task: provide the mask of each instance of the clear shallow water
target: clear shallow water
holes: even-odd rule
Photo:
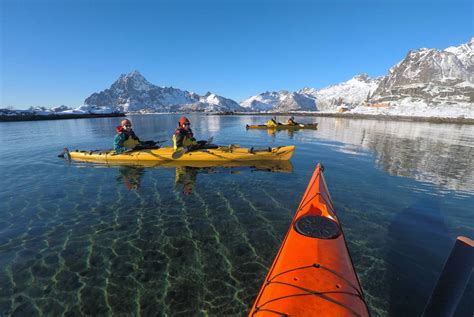
[[[216,144],[239,143],[243,146],[296,145],[292,173],[272,173],[252,168],[187,169],[183,171],[170,168],[106,167],[64,162],[56,157],[62,148],[101,149],[110,147],[117,118],[33,122],[1,123],[0,200],[0,315],[40,315],[129,314],[183,316],[215,315],[243,315],[251,305],[287,229],[316,163],[321,161],[326,167],[325,177],[345,232],[351,254],[373,316],[419,316],[457,235],[474,236],[474,126],[318,118],[321,128],[317,131],[280,132],[269,136],[266,131],[245,131],[244,124],[258,124],[266,119],[258,116],[210,116],[190,115],[195,134],[204,140],[213,135]],[[131,116],[138,135],[143,139],[166,140],[173,132],[178,116],[168,115]],[[456,316],[469,316],[473,314],[474,282],[472,277]],[[302,121],[311,121],[315,118],[296,118]]]

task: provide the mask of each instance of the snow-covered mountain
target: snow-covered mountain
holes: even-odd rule
[[[457,116],[474,117],[474,37],[469,42],[441,50],[424,48],[409,52],[404,59],[390,69],[388,75],[371,79],[367,74],[360,74],[347,81],[321,89],[304,88],[295,92],[282,91],[278,92],[266,92],[249,98],[241,102],[241,106],[247,109],[255,111],[282,112],[304,110],[334,112],[341,106],[358,113],[408,115],[424,116],[432,114],[438,116]],[[384,107],[374,107],[376,105]]]
[[[31,107],[26,110],[20,110],[9,108],[4,108],[0,109],[0,121],[6,117],[45,117],[52,116],[52,117],[65,115],[66,117],[69,115],[111,115],[109,116],[121,115],[117,111],[109,107],[99,106],[91,106],[85,105],[75,108],[68,107],[63,105],[51,108],[41,107]]]
[[[238,103],[230,99],[219,96],[208,91],[204,96],[199,96],[199,100],[189,104],[184,104],[179,108],[185,111],[196,111],[215,112],[238,111],[243,111],[243,110]]]
[[[283,90],[278,92],[266,92],[249,98],[241,102],[242,107],[251,111],[271,111],[278,112],[301,111],[313,111],[317,110],[314,97],[303,93],[295,92],[290,92]]]
[[[98,93],[93,94],[84,100],[86,105],[107,106],[125,112],[162,112],[185,111],[205,111],[207,112],[240,111],[244,110],[235,101],[210,93],[203,96],[171,87],[160,87],[152,84],[145,79],[137,70],[128,74],[123,74],[112,84],[110,88]]]
[[[284,90],[277,92],[266,92],[249,98],[241,102],[241,106],[252,111],[286,112],[297,111],[336,111],[339,106],[345,106],[350,107],[362,104],[367,100],[368,95],[376,89],[382,78],[369,78],[367,74],[360,74],[347,81],[318,90],[313,88],[304,88],[295,92],[289,92]]]
[[[343,106],[350,108],[362,104],[368,100],[370,94],[374,92],[382,78],[371,78],[366,74],[360,74],[347,81],[318,90],[310,88],[305,88],[299,91],[301,93],[305,93],[314,97],[317,103],[318,110],[323,111],[335,111],[338,107]]]
[[[282,112],[311,111],[334,112],[340,110],[341,106],[354,113],[422,116],[461,117],[474,118],[474,37],[466,43],[441,50],[423,48],[408,52],[404,59],[392,67],[386,76],[371,78],[366,74],[360,74],[344,82],[320,89],[305,88],[292,92],[284,90],[276,92],[266,92],[250,97],[239,104],[232,100],[209,92],[202,96],[188,91],[170,87],[159,87],[149,82],[137,71],[121,75],[108,89],[91,95],[85,99],[84,106],[74,109],[63,107],[50,109],[36,108],[28,110],[35,113],[108,113],[116,111],[123,112],[185,112],[189,111],[222,112],[262,111],[267,112]]]

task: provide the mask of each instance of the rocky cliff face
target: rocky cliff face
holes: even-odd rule
[[[391,68],[388,75],[383,78],[371,98],[371,102],[391,102],[395,104],[410,101],[414,102],[421,101],[430,106],[435,106],[442,103],[451,104],[462,102],[474,102],[474,38],[467,43],[456,47],[451,47],[441,51],[436,49],[428,49],[424,48],[409,52],[403,60]]]
[[[204,96],[171,87],[161,87],[151,84],[137,71],[127,74],[123,74],[112,84],[110,88],[98,93],[93,94],[84,100],[86,105],[106,106],[111,107],[124,112],[163,112],[186,111],[242,111],[243,109],[234,101],[209,93]]]

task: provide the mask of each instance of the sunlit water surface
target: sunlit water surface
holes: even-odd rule
[[[189,115],[195,133],[201,140],[213,136],[216,144],[240,143],[243,147],[296,144],[292,171],[273,173],[253,168],[233,168],[177,170],[173,168],[105,167],[67,162],[56,157],[65,145],[71,149],[110,149],[118,118],[31,122],[0,123],[0,315],[26,316],[45,315],[117,315],[202,316],[244,315],[251,306],[291,220],[317,162],[325,165],[325,177],[345,232],[350,252],[373,316],[420,316],[456,236],[465,235],[474,238],[474,126],[323,118],[316,118],[321,127],[316,131],[278,132],[275,136],[260,130],[246,130],[244,125],[262,123],[266,118],[257,116],[217,116]],[[179,117],[174,115],[130,116],[141,139],[169,140]],[[473,315],[474,282],[472,278],[455,315],[468,317]],[[308,123],[315,118],[295,118]]]

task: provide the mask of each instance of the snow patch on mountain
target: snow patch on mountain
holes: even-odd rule
[[[376,89],[382,78],[371,78],[366,74],[360,74],[342,83],[324,88],[320,90],[311,90],[305,89],[301,90],[313,95],[317,102],[317,106],[320,111],[336,111],[341,106],[351,108],[363,104]]]
[[[216,112],[229,112],[244,111],[244,109],[236,102],[230,99],[219,96],[208,91],[204,96],[200,96],[198,101],[191,104],[186,104],[180,107],[181,110],[188,111],[193,111]]]
[[[254,111],[286,112],[293,111],[313,111],[317,110],[315,100],[313,96],[298,92],[291,92],[284,90],[277,92],[267,92],[248,98],[240,103],[241,107]]]
[[[247,109],[255,111],[267,111],[271,110],[276,107],[282,100],[283,96],[289,93],[285,91],[275,92],[267,92],[269,91],[253,96],[241,102],[240,106]]]

